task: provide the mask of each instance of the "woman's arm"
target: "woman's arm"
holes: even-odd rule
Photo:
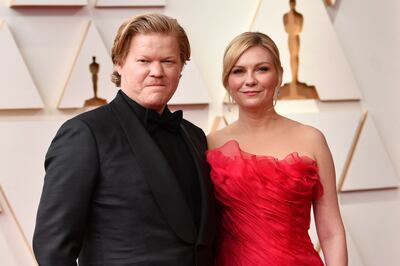
[[[344,228],[340,213],[337,196],[334,165],[331,153],[324,136],[318,131],[315,135],[315,157],[318,163],[320,179],[324,189],[323,195],[318,199],[314,200],[313,204],[314,214],[318,236],[327,266],[346,266],[348,263],[346,241]]]

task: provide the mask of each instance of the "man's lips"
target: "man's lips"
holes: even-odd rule
[[[157,83],[155,84],[147,84],[146,87],[165,87],[166,85],[165,84]]]

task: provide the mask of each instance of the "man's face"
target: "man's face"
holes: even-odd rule
[[[176,90],[178,85],[183,64],[180,59],[180,54],[179,45],[176,37],[172,36],[155,33],[149,34],[137,34],[132,38],[127,56],[124,63],[115,68],[121,76],[121,90],[132,99],[144,107],[152,109],[161,113],[165,106]]]

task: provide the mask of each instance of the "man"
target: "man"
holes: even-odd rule
[[[76,265],[77,257],[80,265],[144,265],[148,266],[179,265],[213,265],[212,256],[215,228],[214,202],[212,187],[204,154],[206,147],[206,139],[202,130],[182,118],[182,111],[171,113],[166,105],[177,88],[183,66],[190,56],[190,47],[186,34],[176,20],[160,14],[149,14],[134,17],[122,24],[118,31],[112,50],[112,58],[115,68],[112,81],[122,88],[111,103],[95,110],[82,114],[66,122],[59,130],[46,155],[46,174],[33,241],[34,252],[39,264],[55,266]]]

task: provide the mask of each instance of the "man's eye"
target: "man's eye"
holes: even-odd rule
[[[138,59],[137,61],[141,63],[145,63],[150,62],[148,60],[144,59]]]

